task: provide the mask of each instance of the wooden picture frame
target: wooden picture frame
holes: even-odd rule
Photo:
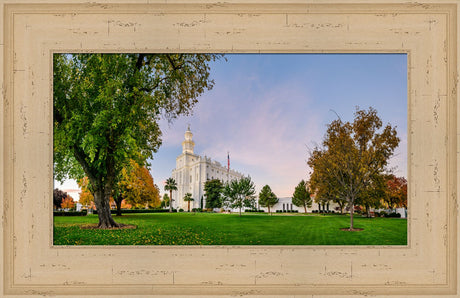
[[[224,3],[202,0],[192,3],[177,1],[132,1],[128,4],[117,1],[92,3],[67,0],[53,3],[41,0],[16,2],[3,0],[0,4],[3,28],[0,34],[2,93],[0,116],[0,175],[1,251],[3,258],[0,283],[3,297],[32,296],[160,295],[307,296],[348,295],[352,297],[379,295],[458,297],[458,204],[457,200],[458,170],[458,63],[458,2],[453,0],[419,3],[361,1],[354,3],[345,0],[276,2],[265,0],[250,2],[232,0]],[[109,246],[58,247],[52,246],[52,189],[53,185],[52,120],[52,55],[56,52],[185,52],[408,53],[408,179],[409,183],[408,246],[149,246],[143,247]]]

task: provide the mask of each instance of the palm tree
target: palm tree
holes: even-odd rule
[[[168,191],[169,189],[170,194],[169,199],[170,197],[169,208],[169,212],[172,212],[172,202],[174,201],[172,198],[172,192],[173,190],[177,190],[177,185],[175,179],[171,178],[168,178],[164,187],[165,191]]]
[[[193,197],[192,199],[192,194],[190,193],[186,193],[183,199],[184,201],[188,202],[188,212],[190,212],[190,201],[194,201]]]

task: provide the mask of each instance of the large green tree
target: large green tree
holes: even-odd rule
[[[224,203],[231,208],[239,208],[239,216],[241,216],[241,210],[243,206],[248,207],[252,207],[253,205],[255,194],[255,186],[253,182],[250,177],[243,177],[238,180],[232,180],[226,183],[223,190]]]
[[[210,77],[209,63],[221,56],[206,54],[53,54],[54,70],[53,85],[54,107],[54,161],[55,179],[60,180],[71,178],[78,180],[85,176],[88,177],[94,191],[94,200],[98,212],[100,229],[120,226],[113,220],[110,211],[109,200],[122,168],[132,159],[142,164],[156,152],[161,144],[161,132],[157,122],[162,116],[170,121],[183,114],[189,114],[196,103],[198,96],[214,85]]]
[[[297,186],[295,188],[292,198],[292,202],[295,206],[300,207],[304,207],[304,210],[306,214],[307,212],[307,206],[308,208],[312,206],[312,202],[311,193],[308,184],[303,180],[301,180]]]
[[[268,207],[268,211],[271,215],[271,212],[270,208],[277,204],[279,200],[276,195],[271,189],[269,185],[265,185],[261,190],[259,194],[259,205],[263,207]]]
[[[170,192],[169,199],[169,212],[172,212],[172,203],[174,200],[172,196],[172,191],[177,190],[177,184],[174,178],[173,179],[172,177],[167,179],[164,188],[164,190]]]
[[[367,111],[356,109],[353,122],[343,122],[340,118],[333,121],[327,126],[327,131],[321,147],[314,148],[307,163],[313,171],[312,175],[316,175],[316,180],[322,180],[331,187],[333,195],[346,199],[350,210],[350,230],[353,230],[353,217],[355,201],[378,176],[385,172],[388,162],[400,140],[394,127],[389,124],[382,128],[382,121],[378,116],[376,110],[371,107]]]
[[[218,179],[213,179],[205,182],[204,186],[204,190],[206,199],[206,208],[221,208],[222,206],[222,199],[223,183]]]

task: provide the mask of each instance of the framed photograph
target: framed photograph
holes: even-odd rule
[[[206,1],[188,2],[134,1],[127,3],[105,1],[89,3],[71,1],[52,3],[37,0],[28,2],[1,1],[0,6],[3,28],[0,37],[2,85],[2,108],[0,112],[0,174],[1,226],[0,249],[3,258],[0,283],[3,296],[124,296],[240,296],[359,297],[374,296],[415,297],[426,295],[441,297],[458,297],[458,204],[457,200],[458,170],[458,41],[458,3],[454,1],[416,3],[363,1],[359,3],[302,1],[291,3],[264,1],[253,2],[233,1],[222,3]],[[407,106],[407,138],[407,238],[395,245],[298,245],[228,245],[224,243],[213,245],[56,245],[53,239],[53,187],[54,183],[53,136],[56,115],[53,110],[53,88],[56,57],[67,53],[202,54],[363,54],[404,56],[407,63]],[[185,128],[184,152],[193,153],[192,139]],[[190,201],[180,206],[190,208]],[[365,80],[356,82],[358,89]]]

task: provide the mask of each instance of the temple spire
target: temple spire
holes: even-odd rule
[[[194,142],[192,139],[193,135],[190,129],[190,124],[188,124],[188,126],[187,130],[184,135],[185,140],[182,142],[183,150],[183,154],[194,154],[193,150],[194,148],[195,143]]]

